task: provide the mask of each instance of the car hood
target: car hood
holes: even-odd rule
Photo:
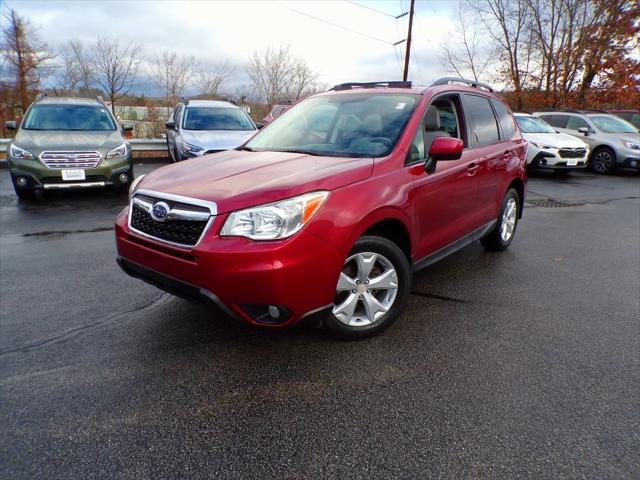
[[[523,133],[523,135],[527,140],[532,141],[542,146],[550,146],[556,148],[586,148],[589,146],[580,139],[570,135],[562,133]]]
[[[20,130],[17,134],[13,141],[14,144],[29,151],[33,154],[37,155],[44,151],[51,150],[74,151],[80,151],[97,150],[104,155],[105,151],[110,150],[122,144],[124,140],[119,130],[103,132],[37,131]]]
[[[367,178],[371,175],[374,162],[372,158],[344,158],[313,156],[303,154],[280,152],[252,152],[231,150],[181,162],[158,169],[145,176],[138,188],[173,194],[215,202],[219,213],[223,213],[244,208],[268,203],[316,190],[333,190]]]
[[[256,130],[250,131],[216,130],[197,131],[191,130],[182,130],[181,134],[184,141],[195,146],[201,147],[205,150],[227,150],[235,148],[243,144],[257,132]]]

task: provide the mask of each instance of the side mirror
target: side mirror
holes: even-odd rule
[[[9,130],[16,130],[17,128],[17,122],[15,121],[6,121],[5,124],[5,128]]]
[[[256,122],[256,126],[258,130],[262,129],[265,125],[266,124],[262,122],[258,122],[257,124]]]
[[[460,159],[462,155],[464,147],[463,141],[460,139],[452,137],[438,137],[433,140],[428,153],[429,157],[435,161],[452,160]]]
[[[579,129],[578,127],[578,132],[584,134],[586,136],[590,135],[589,134],[589,129],[586,127],[580,127]]]
[[[122,130],[126,132],[134,131],[133,130],[134,126],[133,123],[128,122],[124,122],[123,124],[122,122]]]
[[[166,122],[165,125],[166,129],[171,130],[176,130],[176,126],[175,122],[171,121],[170,122]]]

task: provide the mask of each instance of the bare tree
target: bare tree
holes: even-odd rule
[[[72,55],[75,62],[75,67],[80,77],[80,94],[89,95],[95,78],[95,73],[94,65],[86,51],[81,41],[77,39],[73,39],[68,42],[66,47]]]
[[[175,51],[164,51],[161,55],[157,57],[151,67],[151,75],[152,79],[162,90],[166,98],[168,107],[170,102],[179,97],[193,76],[197,63],[193,56],[183,57],[179,56]]]
[[[277,48],[268,48],[260,53],[256,51],[251,55],[247,68],[247,73],[260,98],[271,108],[280,98],[285,97],[296,100],[304,96],[306,92],[312,89],[317,79],[317,74],[311,70],[303,59],[293,57],[288,46],[281,46]]]
[[[51,62],[55,57],[47,52],[47,45],[39,41],[37,33],[29,22],[21,17],[12,9],[3,14],[7,25],[2,28],[3,37],[0,46],[0,52],[8,74],[14,78],[15,97],[23,112],[28,108],[34,91],[39,87],[42,78],[52,73],[54,66]]]
[[[215,97],[219,96],[223,83],[235,72],[235,66],[233,66],[227,61],[215,65],[210,68],[204,69],[198,73],[196,81],[196,86],[200,94]]]
[[[479,18],[473,14],[466,8],[464,3],[459,3],[455,16],[456,25],[452,33],[442,44],[440,61],[444,68],[451,71],[460,77],[465,78],[470,77],[477,81],[481,80],[487,69],[494,61],[495,48],[494,43],[486,41],[487,34]]]
[[[97,83],[107,95],[111,102],[111,109],[115,116],[115,102],[127,95],[133,86],[139,69],[139,62],[138,57],[141,46],[133,42],[126,45],[121,44],[118,38],[99,37],[93,48],[92,65],[95,72]]]
[[[57,95],[64,94],[71,94],[75,93],[81,80],[81,75],[78,69],[78,66],[73,53],[69,50],[68,46],[63,46],[58,56],[62,62],[59,66],[62,71],[57,84],[52,87],[54,91]]]

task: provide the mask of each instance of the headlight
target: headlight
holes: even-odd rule
[[[30,160],[34,159],[34,156],[29,152],[25,150],[14,145],[11,145],[10,149],[10,153],[13,158],[21,159],[26,160]]]
[[[271,204],[259,206],[231,213],[227,219],[221,231],[221,236],[240,236],[256,240],[270,240],[286,238],[296,233],[308,222],[324,203],[329,195],[329,191],[320,191],[306,194]]]
[[[631,150],[640,150],[640,144],[633,142],[625,141],[623,142],[626,147],[627,148]]]
[[[131,184],[129,190],[129,200],[131,200],[132,196],[136,189],[138,184],[142,180],[145,175],[141,175],[137,177],[131,182]]]
[[[112,158],[125,156],[127,153],[127,145],[128,144],[124,143],[109,152],[108,153],[106,157],[108,159]]]
[[[205,150],[204,149],[204,148],[198,146],[192,145],[186,142],[183,142],[182,148],[185,153],[197,154]]]

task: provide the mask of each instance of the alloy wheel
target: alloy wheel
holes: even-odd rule
[[[596,153],[594,157],[593,166],[594,170],[598,173],[603,173],[609,171],[612,165],[613,159],[610,153],[605,150],[603,150]]]
[[[345,261],[336,289],[336,296],[333,309],[333,315],[341,322],[347,325],[358,327],[370,325],[378,320],[388,312],[393,305],[398,293],[398,275],[392,263],[384,256],[378,253],[368,252],[362,252],[351,256]]]
[[[517,219],[517,203],[515,198],[511,197],[508,199],[503,212],[500,230],[501,237],[504,242],[508,242],[512,237],[514,233]]]

